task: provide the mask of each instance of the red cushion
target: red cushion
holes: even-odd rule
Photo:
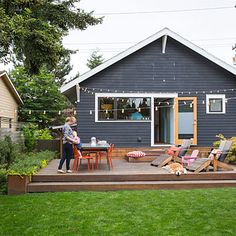
[[[134,151],[127,153],[128,158],[129,157],[133,157],[135,158],[144,157],[146,154],[144,152],[140,151]]]

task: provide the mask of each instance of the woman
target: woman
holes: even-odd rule
[[[78,144],[75,140],[74,142],[73,132],[70,126],[71,125],[75,123],[76,123],[76,121],[75,117],[68,117],[67,116],[66,121],[62,129],[63,135],[63,156],[61,160],[60,161],[58,169],[58,173],[65,173],[62,169],[62,167],[65,161],[66,161],[66,167],[67,173],[72,173],[72,171],[70,169],[70,160],[73,152],[72,149],[72,145],[73,143]]]

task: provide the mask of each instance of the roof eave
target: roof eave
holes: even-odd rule
[[[15,96],[14,96],[18,102],[18,104],[23,105],[24,103],[16,89],[9,77],[7,73],[6,72],[2,72],[4,73],[0,74],[0,77],[4,77],[3,76],[6,78],[7,82],[10,86]]]

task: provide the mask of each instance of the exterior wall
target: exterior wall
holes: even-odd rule
[[[0,78],[0,112],[1,122],[1,126],[0,128],[9,128],[9,119],[12,119],[12,129],[14,130],[16,125],[17,119],[17,115],[16,111],[18,107],[18,105],[16,101],[13,96],[13,95],[10,91],[10,90],[2,78]]]
[[[222,133],[228,137],[236,135],[236,104],[235,100],[229,100],[226,106],[226,114],[206,114],[206,105],[201,103],[204,99],[206,104],[206,95],[202,93],[194,93],[190,91],[208,91],[222,89],[227,89],[236,88],[236,76],[227,71],[178,42],[168,37],[166,50],[166,54],[162,54],[161,39],[150,44],[109,67],[81,83],[80,86],[83,87],[116,90],[120,92],[136,91],[161,93],[172,92],[177,92],[179,96],[190,97],[197,97],[198,103],[197,107],[198,115],[198,146],[211,146],[216,134]],[[89,94],[82,91],[80,101],[77,106],[78,122],[79,126],[78,131],[83,143],[88,141],[93,136],[115,143],[117,147],[128,147],[151,146],[151,122],[99,122],[95,123],[94,109],[95,107],[95,95]],[[232,97],[236,97],[236,91],[228,91],[222,93],[226,94],[226,98]],[[142,142],[138,142],[138,137],[141,137]],[[91,116],[89,110],[93,110],[93,114]],[[213,94],[223,94],[221,93],[213,92]],[[180,92],[188,92],[183,94]]]

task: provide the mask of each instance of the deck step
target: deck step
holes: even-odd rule
[[[230,187],[236,187],[236,180],[213,180],[201,181],[196,181],[136,181],[114,182],[47,182],[41,183],[33,182],[28,185],[28,192],[52,192],[75,191],[98,191],[119,190],[133,190],[156,189],[184,189],[203,188],[207,188]]]
[[[137,174],[130,173],[128,174],[122,173],[124,174],[115,174],[111,172],[105,174],[98,174],[94,173],[90,174],[68,174],[64,175],[60,174],[48,175],[36,175],[32,177],[32,182],[110,182],[133,181],[168,181],[191,180],[236,180],[236,173],[234,172],[223,173],[221,172],[212,173],[212,172],[201,173],[199,174],[189,173],[186,175],[177,176],[173,174],[152,174],[154,173],[149,174],[145,173]]]

